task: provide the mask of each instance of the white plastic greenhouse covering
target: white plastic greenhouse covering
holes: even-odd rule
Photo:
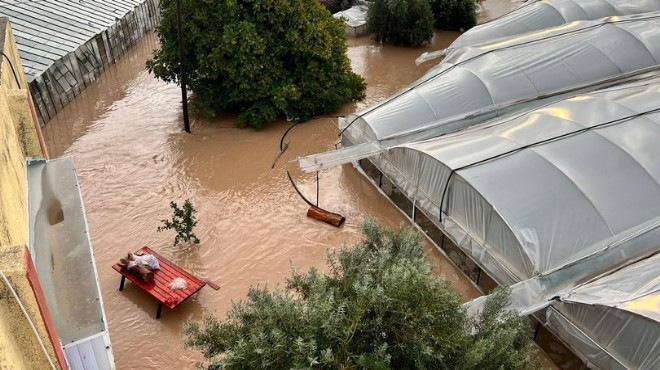
[[[397,146],[372,159],[376,164],[419,208],[501,283],[512,284],[589,257],[603,248],[602,241],[615,246],[617,236],[628,241],[640,232],[632,231],[644,224],[660,221],[660,76],[649,80],[576,96],[532,111],[426,141]],[[636,249],[635,255],[658,247],[658,239],[648,238],[652,246]]]
[[[426,141],[397,146],[371,159],[381,171],[468,255],[501,284],[512,285],[512,306],[526,314],[546,308],[548,326],[590,364],[602,369],[636,368],[657,370],[660,359],[659,289],[660,285],[660,128],[660,75],[651,78],[569,98],[543,107]],[[593,282],[575,289],[586,281]]]
[[[348,9],[334,14],[333,13],[333,18],[344,19],[347,27],[346,30],[347,35],[354,37],[360,36],[366,33],[366,29],[368,6],[366,5],[356,5]]]
[[[301,167],[307,171],[313,171],[370,156],[393,145],[434,137],[466,127],[514,110],[538,106],[549,100],[555,100],[578,91],[589,91],[597,85],[650,68],[657,68],[660,63],[660,13],[570,23],[563,26],[528,34],[514,39],[455,50],[443,61],[410,86],[381,103],[340,119],[339,125],[349,145],[368,143],[358,148],[313,156],[301,160]]]
[[[612,16],[623,16],[660,11],[660,1],[654,0],[545,0],[541,1],[528,1],[519,8],[496,19],[470,29],[461,35],[452,43],[448,49],[453,49],[492,41],[501,38],[519,35],[524,33],[562,25],[571,22],[581,20],[592,20]]]
[[[633,264],[602,278],[579,287],[558,298],[559,302],[554,304],[545,312],[548,327],[563,340],[573,346],[589,366],[601,369],[660,369],[660,253]]]

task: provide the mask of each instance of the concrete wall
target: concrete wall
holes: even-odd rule
[[[66,106],[103,72],[109,64],[114,63],[120,59],[130,47],[134,45],[144,34],[154,29],[160,23],[160,15],[158,7],[159,0],[146,0],[131,12],[104,31],[100,33],[54,63],[42,74],[33,80],[30,84],[30,89],[34,100],[39,121],[42,125],[46,123]]]
[[[10,26],[6,18],[0,18],[0,46],[5,55],[0,62],[0,269],[7,277],[11,285],[17,292],[38,330],[40,338],[45,345],[50,357],[55,361],[55,350],[51,343],[34,293],[27,278],[27,272],[25,266],[25,251],[28,244],[26,157],[43,158],[37,128],[30,110],[27,85]],[[0,280],[0,367],[10,369],[49,369],[50,365],[37,339],[14,297],[4,281]]]

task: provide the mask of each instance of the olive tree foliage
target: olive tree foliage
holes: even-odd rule
[[[434,35],[433,22],[433,14],[428,0],[372,0],[367,13],[367,32],[373,33],[375,38],[379,41],[408,46],[420,46],[431,41]]]
[[[315,115],[335,112],[346,102],[364,98],[365,84],[362,78],[351,70],[342,21],[333,18],[316,0],[181,0],[183,12],[184,56],[188,86],[193,92],[192,107],[208,117],[223,111],[239,111],[239,124],[259,127],[284,115],[293,120],[305,120]],[[147,69],[157,77],[167,82],[180,82],[175,0],[160,0],[161,22],[157,30],[161,45],[147,65]]]
[[[439,29],[455,31],[464,30],[474,27],[477,23],[477,8],[478,6],[476,0],[429,0],[434,16],[434,26]]]
[[[325,274],[314,268],[305,273],[294,269],[283,290],[269,290],[265,288],[250,288],[246,301],[235,303],[224,322],[207,315],[201,322],[189,321],[184,327],[186,346],[200,350],[208,361],[207,369],[318,368],[332,369],[355,368],[382,369],[394,368],[455,369],[526,369],[534,366],[529,356],[528,320],[505,310],[509,292],[505,290],[497,291],[487,302],[481,316],[470,320],[460,303],[460,299],[445,278],[434,276],[419,236],[409,229],[395,232],[387,231],[371,220],[363,225],[363,240],[350,248],[345,246],[328,254],[329,271]]]

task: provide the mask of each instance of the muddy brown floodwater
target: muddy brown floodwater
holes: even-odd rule
[[[316,193],[314,178],[297,171],[289,161],[298,156],[331,149],[338,140],[335,119],[317,119],[298,126],[286,137],[290,147],[271,170],[282,134],[292,124],[279,121],[259,131],[235,128],[233,116],[210,121],[194,120],[192,136],[181,131],[180,88],[155,79],[144,70],[145,61],[158,46],[155,35],[148,35],[117,64],[112,66],[45,127],[44,134],[51,157],[72,156],[75,161],[87,213],[117,369],[171,369],[192,368],[202,355],[182,348],[181,325],[189,316],[199,320],[204,312],[223,317],[233,301],[242,300],[251,284],[274,287],[283,282],[292,265],[304,270],[313,265],[324,266],[326,250],[359,240],[359,226],[364,217],[374,217],[390,229],[409,224],[406,218],[362,176],[349,165],[325,171],[320,176],[320,205],[345,216],[348,222],[339,229],[306,218],[307,206],[289,185],[285,170],[290,169],[303,192],[314,202]],[[110,268],[122,255],[146,244],[196,275],[214,281],[222,287],[218,292],[207,288],[172,311],[166,309],[159,321],[155,319],[156,301],[130,284],[119,293],[119,275]],[[433,63],[416,66],[413,60],[423,52],[446,47],[458,34],[438,33],[433,44],[419,50],[379,45],[366,38],[348,40],[350,56],[355,71],[367,78],[367,100],[344,108],[343,114],[383,99],[420,77]],[[189,197],[198,210],[197,234],[201,240],[200,246],[173,247],[173,232],[156,233],[161,220],[170,216],[169,201],[181,202]],[[439,253],[429,246],[432,261],[453,283],[454,288],[467,300],[481,294]],[[501,13],[512,5],[506,1],[489,0],[498,5]]]

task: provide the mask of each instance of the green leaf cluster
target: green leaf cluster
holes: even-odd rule
[[[433,14],[428,0],[374,0],[370,4],[367,16],[367,32],[374,34],[375,38],[381,42],[387,42],[399,45],[412,46],[420,46],[431,41],[434,35],[433,22]]]
[[[477,2],[474,0],[429,0],[434,16],[434,26],[439,29],[454,31],[465,30],[474,27],[477,23]]]
[[[400,368],[409,369],[523,369],[534,367],[528,355],[528,320],[505,310],[509,292],[505,290],[498,291],[488,302],[482,315],[472,321],[460,304],[460,299],[445,278],[434,276],[419,236],[410,229],[394,232],[387,231],[373,221],[366,221],[363,227],[363,240],[350,248],[345,246],[328,255],[329,272],[323,273],[313,267],[306,273],[294,269],[285,289],[272,291],[265,288],[250,288],[246,302],[235,303],[223,322],[207,315],[202,322],[190,321],[185,325],[186,345],[200,350],[209,361],[208,369],[316,368],[335,369],[353,368],[376,369]]]
[[[349,8],[353,5],[354,1],[352,0],[319,0],[317,1],[333,14],[345,10]]]
[[[386,42],[408,46],[420,46],[431,41],[434,35],[434,28],[449,30],[465,30],[477,24],[477,5],[475,0],[372,0],[367,15],[367,31],[374,34],[377,40],[381,42]]]
[[[363,99],[366,86],[363,79],[352,71],[347,54],[344,25],[314,0],[180,0],[183,8],[184,57],[189,88],[194,92],[192,107],[198,111],[211,116],[223,111],[239,111],[239,125],[260,127],[284,115],[292,120],[305,120],[315,115],[334,112],[348,101]],[[157,77],[168,82],[180,82],[175,0],[160,0],[161,23],[157,30],[162,46],[147,63],[147,69]]]
[[[192,242],[199,245],[200,241],[194,233],[193,229],[197,224],[196,216],[195,215],[197,211],[192,204],[188,198],[184,203],[182,209],[173,201],[169,202],[173,212],[172,219],[160,220],[164,225],[157,228],[157,233],[166,230],[174,229],[177,233],[174,240],[174,245],[177,245],[181,241]]]

